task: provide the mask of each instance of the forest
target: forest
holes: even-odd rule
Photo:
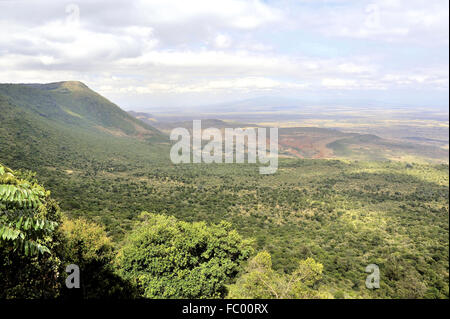
[[[74,243],[61,245],[72,251],[65,256],[83,256],[75,261],[60,256],[60,265],[71,263],[81,264],[102,263],[107,268],[117,266],[115,258],[125,252],[133,250],[132,243],[149,231],[160,239],[161,231],[172,239],[181,230],[164,228],[179,220],[181,228],[194,228],[180,235],[180,243],[169,243],[181,253],[176,256],[182,258],[184,241],[193,238],[192,232],[199,236],[197,244],[206,249],[223,249],[229,245],[234,251],[228,277],[225,269],[218,272],[228,278],[220,278],[224,284],[239,274],[245,278],[250,256],[263,252],[277,276],[295,275],[299,261],[312,259],[321,265],[320,280],[314,281],[315,293],[330,298],[448,298],[448,165],[427,166],[396,163],[346,163],[339,161],[315,160],[283,161],[278,175],[267,177],[260,176],[256,166],[236,169],[233,165],[212,167],[205,172],[198,167],[162,167],[146,174],[137,168],[132,172],[85,174],[79,172],[49,171],[45,184],[53,184],[52,196],[58,199],[61,207],[48,197],[60,217],[47,220],[58,223],[57,231],[63,231],[63,239]],[[372,262],[381,267],[381,288],[374,291],[366,290],[364,267]],[[113,278],[133,277],[132,273],[143,271],[127,264],[126,271],[120,268],[106,272]],[[232,242],[212,248],[207,247],[212,238],[206,238],[217,232]],[[182,295],[151,292],[143,295],[149,297],[202,297],[201,293]],[[34,174],[19,172],[18,176],[25,175],[20,182],[3,180],[1,185],[21,185]],[[156,229],[141,226],[149,222],[142,211],[152,212]],[[216,291],[210,290],[204,297],[225,297],[224,286]],[[2,200],[8,210],[13,210],[7,191],[2,188]],[[167,254],[156,251],[146,263],[155,262],[155,256]],[[104,283],[95,286],[103,292]],[[37,239],[34,234],[30,234],[33,244]],[[12,245],[14,241],[6,240],[3,244]],[[16,218],[3,223],[17,223]],[[102,258],[91,262],[90,258]],[[230,296],[236,293],[230,288]]]

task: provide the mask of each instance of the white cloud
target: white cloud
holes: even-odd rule
[[[216,36],[214,42],[216,47],[219,48],[226,48],[230,47],[231,43],[232,42],[230,37],[226,35],[220,34]]]
[[[290,18],[299,27],[331,36],[366,39],[373,39],[385,42],[416,43],[431,45],[448,44],[449,32],[448,26],[449,20],[449,4],[447,0],[436,0],[432,1],[424,0],[360,0],[338,1],[329,8],[322,6],[323,10],[317,10],[317,6],[305,5],[310,0],[298,0],[296,10],[291,9],[292,14]]]
[[[354,73],[358,74],[363,73],[372,73],[375,71],[375,67],[370,65],[359,65],[352,63],[343,63],[338,65],[338,69],[345,73]]]
[[[110,93],[118,91],[126,93],[145,94],[165,93],[164,94],[196,93],[211,92],[249,91],[265,91],[289,89],[294,89],[301,90],[307,88],[307,84],[296,83],[284,81],[277,81],[269,78],[259,77],[242,77],[244,78],[220,79],[212,80],[210,81],[200,80],[193,83],[149,83],[144,86],[129,86],[118,88],[110,85],[108,86],[100,86],[100,90],[105,93]]]
[[[81,80],[108,96],[120,96],[125,100],[133,101],[134,96],[179,96],[180,103],[184,103],[186,94],[225,94],[236,97],[247,92],[287,92],[300,95],[305,91],[321,94],[327,90],[335,91],[386,90],[399,88],[414,91],[425,89],[448,91],[448,4],[440,1],[404,0],[391,1],[341,0],[318,1],[304,0],[293,1],[275,0],[270,2],[235,0],[184,0],[120,1],[116,0],[78,1],[72,6],[47,0],[41,0],[39,4],[0,2],[0,82],[48,82],[64,80]]]
[[[360,79],[356,80],[355,79],[333,78],[326,78],[321,81],[322,86],[328,89],[349,90],[383,90],[388,89],[382,82],[364,79]]]
[[[225,1],[217,0],[155,0],[149,1],[141,0],[136,2],[136,6],[138,10],[145,13],[146,19],[149,23],[158,24],[183,24],[193,20],[205,18],[215,24],[242,29],[253,29],[265,24],[279,21],[282,17],[282,11],[278,9],[271,7],[258,0],[245,1],[241,0],[229,0]]]
[[[322,85],[326,87],[333,88],[352,88],[356,86],[357,84],[358,83],[354,80],[351,80],[335,78],[326,78],[322,80]]]

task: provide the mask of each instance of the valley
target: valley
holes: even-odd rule
[[[221,129],[243,127],[278,127],[280,155],[286,157],[361,160],[388,160],[427,163],[448,163],[449,152],[448,147],[448,116],[442,111],[429,112],[413,111],[407,114],[404,110],[392,111],[386,116],[385,110],[377,109],[368,111],[362,110],[349,112],[336,110],[330,113],[325,109],[328,119],[324,119],[322,111],[314,113],[306,108],[290,114],[291,120],[272,120],[280,117],[279,112],[268,112],[261,114],[246,115],[231,113],[210,114],[221,118],[215,119],[206,118],[203,113],[199,113],[198,118],[202,119],[203,128],[212,127]],[[182,115],[180,113],[159,115],[142,112],[129,112],[135,117],[167,134],[176,127],[182,127],[192,131],[192,116]]]
[[[226,221],[243,236],[250,240],[255,251],[268,251],[272,256],[273,268],[280,273],[292,273],[298,261],[311,257],[323,265],[323,277],[313,288],[331,298],[448,298],[448,245],[448,203],[449,199],[448,142],[443,133],[448,129],[448,117],[437,125],[395,126],[389,132],[374,124],[367,129],[336,117],[332,124],[314,119],[302,121],[294,119],[284,121],[271,115],[234,117],[202,115],[205,127],[251,127],[279,123],[280,156],[278,172],[272,175],[260,175],[256,164],[172,164],[169,158],[170,142],[167,135],[173,127],[190,127],[192,118],[175,115],[163,119],[156,114],[132,116],[79,82],[61,82],[42,85],[20,85],[0,84],[0,163],[17,170],[34,170],[39,180],[58,202],[63,212],[72,218],[82,217],[104,226],[117,250],[122,247],[127,234],[132,230],[142,211],[177,217],[180,221],[215,223]],[[366,290],[364,268],[371,263],[379,264],[381,271],[381,289]]]

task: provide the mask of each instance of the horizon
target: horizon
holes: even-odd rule
[[[336,100],[335,105],[366,106],[367,101],[389,105],[438,108],[448,107],[448,68],[449,52],[448,29],[449,8],[447,1],[342,1],[334,0],[317,2],[280,0],[270,1],[247,1],[233,0],[226,3],[221,2],[197,0],[188,4],[176,0],[144,2],[136,0],[130,5],[121,1],[95,2],[81,0],[70,4],[47,1],[32,3],[25,1],[0,1],[0,63],[2,67],[0,82],[17,83],[46,83],[77,79],[126,110],[143,111],[158,108],[183,109],[267,97],[275,99],[296,99],[321,104]]]
[[[314,108],[319,107],[330,108],[334,107],[343,108],[349,108],[375,110],[403,108],[410,108],[413,110],[423,110],[444,111],[448,117],[449,112],[449,108],[448,104],[438,105],[431,105],[395,103],[389,103],[385,101],[369,100],[356,100],[349,99],[345,101],[331,98],[321,100],[317,99],[305,100],[305,99],[282,96],[279,97],[267,95],[263,95],[251,98],[233,99],[207,104],[199,104],[189,105],[188,107],[179,105],[168,107],[159,106],[153,107],[139,107],[132,108],[120,105],[111,100],[111,102],[127,112],[131,111],[145,113],[151,112],[160,113],[175,112],[188,113],[194,110],[207,114],[206,108],[211,107],[225,107],[247,102],[249,107],[260,107],[261,109],[279,107],[271,112],[283,112],[297,110],[304,108]],[[22,82],[16,83],[12,82],[4,83],[0,83],[0,85],[6,84],[7,85],[13,84],[20,85],[44,85],[64,83],[77,82],[98,93],[87,84],[81,81],[75,80],[62,81],[42,83],[35,82],[23,83]],[[242,110],[245,112],[239,112],[251,114],[254,110]]]

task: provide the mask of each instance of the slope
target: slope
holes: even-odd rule
[[[118,165],[126,165],[127,159],[131,153],[148,158],[160,153],[157,149],[166,141],[166,137],[156,129],[130,116],[124,111],[80,82],[60,82],[47,84],[0,84],[0,161],[15,168],[27,168],[39,171],[44,167],[65,167],[69,169],[76,167],[82,168],[89,164],[110,169]]]

